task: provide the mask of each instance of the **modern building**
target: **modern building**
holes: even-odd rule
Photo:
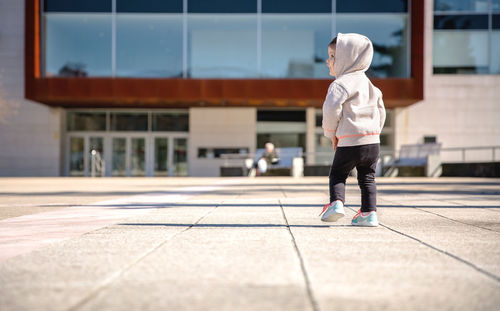
[[[500,146],[500,0],[226,0],[0,0],[0,176],[90,176],[91,150],[97,150],[104,158],[106,176],[218,176],[224,153],[252,153],[270,140],[280,147],[303,147],[307,164],[329,162],[330,142],[321,135],[321,107],[331,80],[325,63],[328,42],[338,33],[357,32],[373,40],[375,55],[368,74],[383,93],[388,115],[381,139],[383,152],[394,152],[404,144],[438,141],[446,148]],[[449,152],[441,156],[451,161],[460,154]]]

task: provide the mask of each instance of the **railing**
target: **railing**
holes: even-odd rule
[[[99,172],[101,177],[105,177],[105,162],[102,158],[100,154],[97,150],[92,150],[91,153],[91,164],[90,162],[91,168],[91,177],[96,177],[96,173]]]
[[[484,154],[487,152],[483,153],[483,160],[477,160],[477,154],[475,160],[471,160],[467,159],[466,154],[468,150],[470,152],[469,153],[473,151],[478,151],[482,150],[491,151],[491,158],[487,157],[492,161],[490,162],[495,162],[496,160],[496,149],[500,149],[500,146],[490,146],[486,147],[464,147],[442,148],[441,150],[442,156],[443,158],[443,152],[459,152],[461,155],[461,162],[467,162],[467,160],[470,162],[476,161],[478,162],[485,161],[484,158]],[[444,160],[443,162],[449,162],[445,160]]]

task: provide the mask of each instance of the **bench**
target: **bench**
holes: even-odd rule
[[[441,161],[440,159],[441,143],[427,143],[425,144],[402,145],[399,154],[399,158],[392,163],[384,175],[392,177],[403,174],[401,174],[400,169],[406,168],[413,169],[417,168],[423,171],[423,175],[427,177],[437,177],[441,175]],[[409,174],[414,176],[416,174]]]
[[[304,166],[304,161],[302,156],[303,152],[302,147],[289,147],[287,148],[276,148],[276,152],[279,159],[278,163],[269,165],[267,172],[263,175],[288,175],[296,177],[300,177],[303,176]],[[249,176],[253,175],[254,177],[255,172],[252,167],[263,155],[265,153],[265,149],[257,149],[254,158],[247,158],[245,161],[245,167],[247,168]]]

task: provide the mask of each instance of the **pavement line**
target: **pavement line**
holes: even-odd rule
[[[234,182],[234,180],[225,180],[210,186],[195,186],[176,189],[177,194],[163,194],[156,192],[99,202],[81,206],[75,206],[52,211],[14,217],[0,220],[0,261],[16,256],[30,252],[53,243],[62,241],[79,236],[85,233],[105,227],[124,219],[148,213],[153,210],[170,204],[184,201],[201,193],[214,191]]]
[[[418,207],[409,205],[404,207],[398,207],[401,208],[410,208],[418,210],[438,216],[448,220],[466,225],[498,233],[500,233],[499,231],[472,224],[460,221],[440,214],[425,210],[426,207]],[[465,207],[449,206],[443,206],[443,208],[468,208],[469,205],[462,205],[464,204],[460,205]],[[397,208],[397,202],[391,200],[383,199],[385,201],[389,203],[394,204]],[[478,208],[481,208],[487,210],[489,209],[482,207],[478,206]],[[449,202],[445,201],[443,201],[447,203]],[[441,200],[436,200],[439,201]]]
[[[282,204],[281,200],[279,200],[280,207],[282,215],[286,225],[288,231],[291,237],[294,248],[299,260],[306,287],[308,297],[312,307],[313,311],[319,311],[320,309],[312,291],[311,283],[305,266],[304,260],[296,242],[293,232],[292,232]]]
[[[378,224],[389,230],[409,238],[414,240],[428,247],[448,256],[469,266],[481,273],[494,280],[495,281],[500,282],[500,277],[483,269],[468,261],[453,254],[429,244],[419,239],[399,231],[391,228],[381,223]]]
[[[390,227],[379,222],[379,225],[389,230],[409,238],[414,240],[432,249],[448,256],[452,258],[469,266],[477,271],[498,282],[500,282],[500,277],[479,267],[472,263],[458,256],[436,247],[421,240],[417,238],[397,230]],[[357,212],[351,208],[346,206],[346,207],[354,212]]]
[[[100,285],[95,288],[86,296],[72,306],[67,309],[69,311],[73,311],[78,309],[83,306],[89,302],[99,294],[99,292],[110,286],[114,282],[128,271],[138,263],[172,240],[177,236],[183,233],[197,225],[201,221],[207,216],[216,210],[220,206],[220,202],[219,204],[215,204],[214,208],[210,210],[203,215],[196,221],[188,227],[184,228],[184,229],[177,232],[158,244],[147,251],[141,256],[131,263],[122,269],[114,273],[103,281]]]
[[[429,213],[438,216],[451,221],[459,223],[477,228],[486,230],[491,231],[496,233],[500,233],[499,231],[472,224],[468,223],[453,219],[443,215],[429,211],[425,210],[422,208],[413,207],[416,209],[427,213]]]

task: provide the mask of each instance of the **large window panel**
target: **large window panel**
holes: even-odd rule
[[[45,76],[111,76],[111,15],[102,13],[85,14],[83,13],[47,13],[44,18],[45,24],[45,54]]]
[[[408,8],[408,0],[376,0],[378,1],[370,0],[336,0],[336,9],[337,13],[390,13],[407,12]]]
[[[116,0],[116,8],[117,12],[152,13],[183,13],[183,0],[120,0]]]
[[[112,8],[112,0],[55,0],[43,0],[43,7],[45,12],[111,12]]]
[[[189,132],[189,113],[152,113],[152,131],[168,131]]]
[[[257,19],[256,14],[189,14],[188,19],[188,76],[194,78],[242,78],[257,77]]]
[[[434,11],[464,11],[479,12],[483,12],[488,10],[488,0],[434,0]]]
[[[111,126],[111,131],[148,131],[148,117],[147,113],[139,113],[117,112],[110,114]]]
[[[67,131],[106,131],[106,112],[77,112],[69,111],[67,114]]]
[[[119,13],[116,18],[116,76],[139,77],[182,77],[182,14],[158,14],[154,13],[146,14],[133,14]]]
[[[371,67],[367,72],[368,76],[385,78],[388,77],[410,77],[408,58],[408,19],[406,14],[337,14],[337,31],[341,33],[359,33],[365,35],[372,41],[374,49],[374,55]]]
[[[488,29],[488,15],[434,15],[434,29]]]
[[[488,73],[488,31],[457,31],[435,30],[433,40],[433,59],[434,73],[456,73],[460,74],[479,73]]]
[[[257,13],[257,0],[241,0],[237,1],[231,0],[219,0],[215,1],[199,0],[188,0],[188,13]]]
[[[262,65],[261,69],[262,77],[267,78],[329,78],[328,69],[324,60],[328,58],[327,51],[328,44],[331,40],[331,14],[263,14],[262,21]]]
[[[492,28],[495,30],[499,30],[500,28],[500,14],[494,14],[492,17]]]
[[[500,12],[500,0],[492,0],[492,10],[495,12]]]
[[[332,0],[310,0],[306,1],[302,0],[262,0],[262,12],[265,13],[329,13],[333,10],[331,10]]]
[[[496,74],[500,74],[500,31],[499,29],[492,31],[491,46],[491,73]]]

